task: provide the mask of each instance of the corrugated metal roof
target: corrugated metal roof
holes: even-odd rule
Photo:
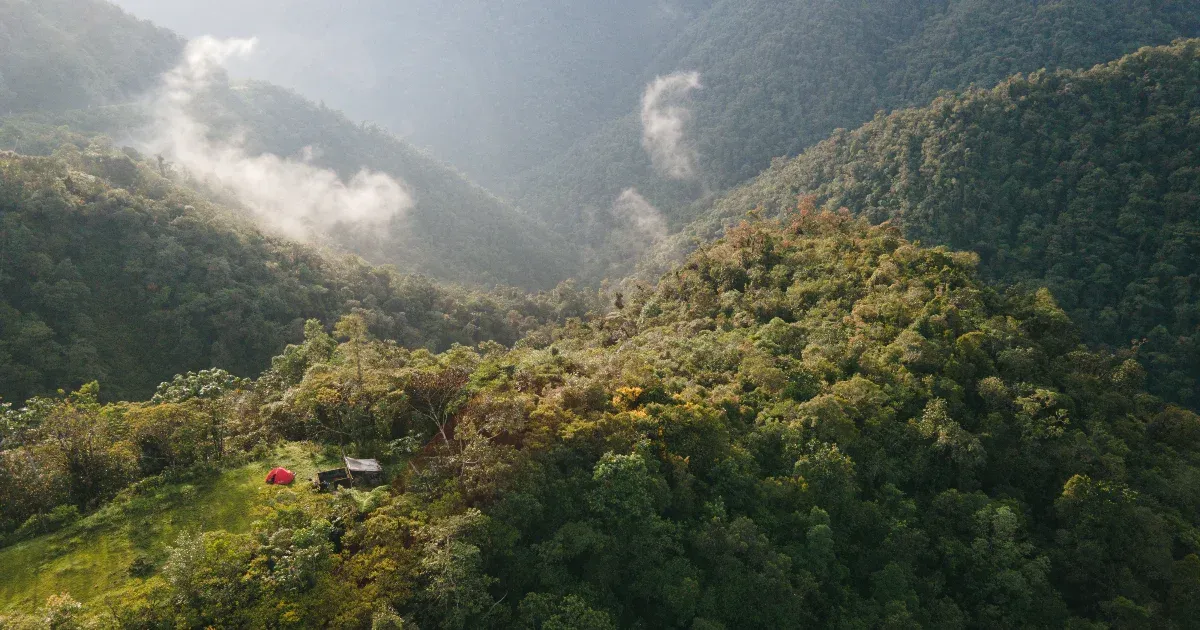
[[[382,467],[378,461],[374,459],[357,459],[346,457],[344,459],[347,468],[352,472],[382,472]]]

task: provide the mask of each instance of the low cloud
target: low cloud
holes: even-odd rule
[[[643,145],[655,168],[665,176],[681,180],[694,178],[696,174],[696,153],[685,137],[686,126],[691,118],[691,111],[685,104],[691,92],[702,87],[699,72],[677,72],[669,75],[658,77],[647,86],[642,101]]]
[[[624,230],[634,232],[639,239],[652,244],[665,238],[668,234],[667,224],[658,210],[632,187],[623,191],[614,203],[612,213],[618,220]]]
[[[311,164],[316,151],[309,146],[295,159],[271,154],[249,155],[240,136],[213,140],[209,126],[194,115],[196,100],[212,87],[229,60],[251,54],[258,43],[253,39],[221,40],[203,36],[188,44],[182,63],[164,76],[162,85],[153,102],[154,125],[149,148],[173,161],[196,178],[231,191],[266,225],[294,238],[307,239],[322,233],[339,224],[381,224],[412,207],[412,197],[401,183],[388,175],[364,169],[344,182],[334,171]]]

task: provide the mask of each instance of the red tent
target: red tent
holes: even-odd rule
[[[266,477],[265,481],[269,484],[286,485],[292,483],[295,477],[294,473],[282,467],[277,467],[270,471]]]

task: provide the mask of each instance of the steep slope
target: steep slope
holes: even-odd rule
[[[176,63],[184,43],[173,33],[132,17],[107,2],[68,0],[0,0],[0,115],[24,111],[77,108],[123,102],[155,84],[158,76]]]
[[[123,588],[136,587],[165,559],[168,549],[183,534],[198,532],[246,533],[268,505],[293,491],[289,487],[263,485],[263,478],[274,466],[288,467],[303,481],[318,471],[337,466],[337,457],[323,456],[313,444],[288,444],[266,451],[259,460],[212,475],[196,475],[192,479],[149,482],[130,489],[95,514],[60,524],[59,532],[0,548],[0,569],[4,570],[5,580],[0,582],[0,611],[41,607],[48,593],[69,593],[77,599],[111,598]]]
[[[313,163],[335,169],[347,180],[363,167],[398,176],[413,195],[415,206],[388,227],[388,232],[369,241],[343,240],[342,245],[378,263],[393,264],[403,270],[473,285],[503,284],[548,290],[570,275],[574,261],[558,238],[539,222],[471,182],[458,172],[376,126],[355,124],[338,112],[313,104],[291,91],[261,83],[239,84],[216,95],[220,102],[216,134],[245,130],[250,153],[263,152],[294,157],[310,146],[315,152]]]
[[[409,345],[443,348],[454,342],[473,344],[488,338],[510,344],[541,320],[583,314],[583,306],[570,306],[569,289],[534,299],[512,289],[486,294],[436,286],[423,276],[406,276],[348,257],[268,236],[238,217],[240,212],[216,205],[129,156],[57,130],[44,143],[73,138],[79,143],[59,146],[56,159],[0,154],[0,396],[11,402],[96,379],[105,381],[107,398],[146,397],[156,384],[182,371],[219,366],[240,374],[256,374],[287,342],[300,339],[305,318],[336,319],[338,314],[361,310],[375,334]]]
[[[411,196],[414,204],[383,227],[367,233],[351,229],[321,236],[378,264],[391,264],[405,272],[425,274],[435,278],[481,287],[499,284],[545,290],[570,276],[578,265],[561,240],[539,221],[471,182],[451,168],[377,126],[354,123],[339,112],[317,105],[290,91],[269,84],[255,83],[222,83],[206,96],[201,121],[209,127],[213,138],[243,137],[247,155],[271,154],[293,158],[310,152],[310,164],[332,169],[346,182],[363,168],[392,175],[400,181]],[[152,120],[142,106],[123,106],[100,109],[25,116],[14,120],[5,140],[25,153],[52,153],[56,145],[45,140],[45,128],[62,125],[86,134],[101,134],[139,144]],[[35,132],[23,133],[22,128],[32,121]]]
[[[347,179],[363,168],[389,173],[406,183],[417,205],[383,232],[364,239],[342,234],[341,244],[377,263],[393,263],[402,270],[478,286],[501,284],[549,290],[575,270],[573,258],[548,229],[413,146],[376,127],[356,124],[337,112],[310,102],[293,92],[263,83],[231,85],[224,78],[208,97],[207,122],[216,135],[244,137],[250,152],[294,156],[307,146],[320,153],[314,162],[334,168]],[[142,104],[98,108],[92,106],[130,101],[159,86],[162,73],[176,64],[183,43],[175,35],[140,21],[101,0],[55,1],[38,5],[22,0],[3,0],[0,9],[8,12],[4,26],[15,35],[0,42],[0,70],[0,116],[30,108],[33,119],[82,131],[104,133],[128,142],[144,137],[143,128],[151,120]],[[49,150],[39,138],[12,134],[0,148],[26,153]],[[6,108],[2,99],[7,84],[26,100]]]
[[[82,607],[54,597],[39,616],[116,618],[131,626],[316,627],[804,628],[809,627],[1184,627],[1193,620],[1200,586],[1198,475],[1200,418],[1144,393],[1138,363],[1080,347],[1074,326],[1046,290],[997,294],[976,275],[977,255],[916,246],[892,228],[873,227],[844,213],[811,213],[787,225],[741,225],[603,319],[568,323],[546,338],[505,351],[456,348],[437,357],[360,339],[338,346],[319,333],[290,348],[258,382],[233,385],[205,399],[160,392],[150,404],[98,406],[85,390],[14,417],[13,445],[0,458],[6,477],[41,488],[77,488],[86,471],[64,468],[56,457],[80,425],[98,428],[109,489],[145,474],[135,462],[209,462],[284,435],[317,439],[382,458],[394,480],[367,493],[281,492],[248,531],[213,531],[181,537],[172,549],[140,565],[146,580]],[[43,491],[0,503],[0,523],[88,496]],[[58,561],[50,539],[32,540],[30,562]],[[238,409],[220,422],[227,447],[209,430],[214,409]],[[42,484],[34,483],[29,462],[41,463]],[[40,618],[14,614],[13,625]]]
[[[83,601],[109,596],[123,587],[137,586],[155,566],[162,563],[168,549],[183,534],[198,531],[248,532],[265,507],[291,489],[263,484],[263,477],[275,466],[285,466],[296,473],[298,479],[309,479],[319,469],[327,469],[337,464],[337,459],[324,457],[309,444],[287,444],[269,451],[262,460],[229,469],[217,475],[173,483],[149,483],[130,490],[97,513],[77,521],[62,523],[64,530],[0,549],[0,566],[6,579],[0,582],[0,610],[41,607],[47,593],[68,593]]]
[[[875,221],[889,220],[913,238],[980,252],[984,276],[994,281],[1048,286],[1067,312],[1081,325],[1088,341],[1124,348],[1132,339],[1152,375],[1151,388],[1162,396],[1196,405],[1200,367],[1200,182],[1200,133],[1195,122],[1200,114],[1200,43],[1194,40],[1167,47],[1148,49],[1088,71],[1044,73],[1008,80],[994,89],[941,97],[930,106],[881,117],[854,132],[841,132],[792,161],[779,164],[717,204],[709,217],[688,231],[692,236],[710,235],[752,210],[770,217],[794,209],[802,195],[817,207],[846,207]]]
[[[944,89],[960,89],[974,83],[989,86],[1015,73],[1048,68],[1083,68],[1109,61],[1145,45],[1168,44],[1176,38],[1200,34],[1200,4],[1192,0],[1059,0],[1040,2],[974,0],[851,2],[769,0],[751,3],[719,1],[671,43],[642,75],[641,81],[676,71],[698,71],[703,87],[691,95],[692,118],[684,133],[697,154],[697,179],[677,182],[656,172],[642,150],[636,95],[629,95],[626,116],[526,176],[519,186],[518,204],[544,217],[555,229],[600,249],[617,219],[609,211],[621,191],[633,186],[679,228],[703,206],[688,203],[737,184],[766,168],[773,157],[794,155],[841,127],[855,127],[871,119],[877,110],[924,104]]]

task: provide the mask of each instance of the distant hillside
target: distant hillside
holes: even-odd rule
[[[395,176],[406,186],[416,204],[377,233],[359,234],[343,232],[330,236],[331,241],[378,264],[391,264],[403,271],[476,286],[506,285],[537,289],[551,288],[578,268],[561,239],[538,221],[466,179],[460,173],[378,127],[353,123],[340,113],[308,101],[293,92],[262,82],[222,85],[206,97],[204,121],[212,126],[213,137],[244,136],[248,154],[270,153],[286,157],[297,157],[307,146],[313,149],[312,163],[335,171],[347,180],[364,167]],[[61,126],[87,134],[103,134],[135,143],[150,121],[139,105],[21,117],[9,129],[10,140],[0,146],[20,147],[22,153],[52,154],[55,142],[37,134],[21,135],[24,124],[32,121],[38,129]]]
[[[315,149],[314,163],[334,169],[347,179],[364,166],[399,177],[412,193],[416,206],[390,225],[388,233],[370,241],[343,241],[343,245],[380,263],[391,263],[403,270],[474,285],[505,284],[538,289],[551,288],[572,273],[575,264],[560,240],[542,224],[468,180],[458,172],[378,127],[355,124],[340,113],[313,103],[287,90],[258,82],[239,85],[218,95],[223,111],[219,129],[247,131],[248,150],[293,157],[309,146]]]
[[[667,46],[639,80],[680,70],[699,72],[703,86],[692,95],[693,120],[686,131],[698,154],[697,180],[676,182],[655,173],[642,149],[636,94],[629,94],[625,116],[525,176],[517,202],[572,238],[601,249],[615,220],[608,209],[623,190],[634,186],[678,228],[698,211],[689,203],[742,182],[768,166],[772,157],[796,155],[840,127],[855,127],[871,119],[876,111],[926,103],[941,91],[974,85],[991,86],[1013,74],[1047,68],[1083,68],[1115,59],[1144,45],[1166,44],[1178,38],[1200,34],[1200,3],[1196,0],[1057,0],[1038,2],[1011,0],[888,0],[877,2],[765,0],[754,2],[719,0]]]
[[[581,314],[587,309],[569,289],[531,298],[513,289],[485,294],[435,286],[426,277],[406,275],[262,234],[231,210],[214,205],[135,159],[67,132],[47,132],[46,143],[75,139],[57,149],[55,158],[0,155],[0,396],[10,402],[96,379],[103,380],[107,398],[143,397],[175,373],[218,366],[246,376],[261,371],[286,343],[301,339],[305,318],[334,321],[340,313],[362,312],[374,334],[413,347],[445,348],[452,343],[474,344],[488,339],[510,344],[543,321]]]
[[[156,84],[161,73],[175,65],[183,46],[182,40],[173,33],[132,17],[107,2],[88,0],[0,0],[0,115],[37,110],[61,110],[122,102]]]
[[[489,186],[513,176],[559,152],[622,112],[626,98],[641,88],[630,81],[658,54],[661,47],[708,6],[712,0],[488,0],[353,0],[349,2],[307,0],[113,0],[130,11],[192,37],[207,34],[253,34],[261,39],[263,49],[245,65],[253,75],[300,91],[356,118],[376,121],[465,170],[475,180]]]
[[[317,151],[316,163],[331,167],[347,178],[365,167],[395,175],[409,187],[417,206],[381,233],[366,239],[342,235],[341,244],[377,263],[390,263],[405,271],[478,286],[501,284],[538,289],[550,289],[576,269],[572,255],[548,229],[413,146],[376,127],[356,124],[338,112],[311,102],[293,92],[259,82],[229,87],[224,81],[210,97],[209,120],[216,134],[245,135],[249,151],[293,156],[309,145]],[[0,31],[0,114],[28,112],[27,117],[80,131],[102,133],[129,142],[148,121],[138,105],[94,106],[125,102],[160,85],[161,75],[176,63],[183,42],[173,34],[143,22],[100,0],[34,2],[0,0],[0,12],[8,11]],[[0,148],[26,153],[54,151],[37,137],[23,138],[17,134]],[[18,101],[5,108],[6,85]]]
[[[1080,72],[1042,73],[1011,79],[992,89],[942,97],[929,106],[881,117],[854,132],[840,132],[792,161],[777,164],[753,182],[718,202],[709,216],[688,230],[688,237],[707,238],[752,210],[769,217],[793,210],[802,196],[812,195],[805,203],[828,208],[846,207],[875,221],[891,220],[913,238],[980,252],[984,276],[998,282],[1047,285],[1092,342],[1127,348],[1133,339],[1140,357],[1151,370],[1150,388],[1168,398],[1200,405],[1200,152],[1200,41],[1193,40],[1166,47],[1145,49],[1111,64]]]

